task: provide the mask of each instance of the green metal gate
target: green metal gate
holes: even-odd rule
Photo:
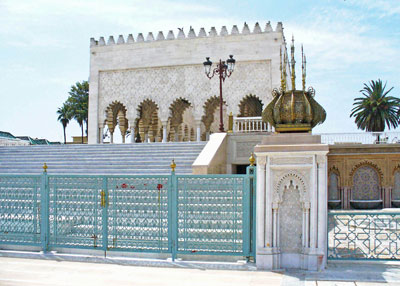
[[[20,176],[0,175],[0,244],[31,245],[41,246],[45,251],[58,248],[100,249],[106,251],[131,251],[138,252],[171,253],[173,260],[179,254],[199,254],[255,256],[255,167],[251,166],[247,170],[247,175],[176,175],[174,171],[169,175],[139,176],[97,176],[75,175],[49,175],[45,172],[37,176]]]

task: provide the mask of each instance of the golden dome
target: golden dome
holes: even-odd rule
[[[313,88],[309,88],[308,91],[299,90],[283,91],[274,90],[273,93],[274,98],[263,111],[262,116],[264,122],[267,122],[274,126],[276,132],[308,132],[318,124],[323,123],[326,117],[326,113],[322,106],[313,99],[315,92]]]

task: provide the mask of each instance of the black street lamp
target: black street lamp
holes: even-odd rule
[[[225,79],[226,77],[230,77],[233,72],[235,64],[235,59],[233,59],[233,55],[229,55],[229,59],[226,60],[226,63],[220,59],[218,65],[217,63],[217,67],[213,70],[212,75],[211,72],[212,62],[211,62],[209,57],[206,57],[206,61],[203,64],[205,69],[205,73],[208,78],[211,79],[216,74],[220,75],[219,76],[220,84],[220,123],[219,130],[220,132],[224,132],[223,121],[223,106],[222,87],[222,83]]]

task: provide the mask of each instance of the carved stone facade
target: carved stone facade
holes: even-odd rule
[[[397,202],[392,202],[398,197],[396,189],[400,188],[396,185],[395,176],[400,167],[400,144],[375,144],[371,145],[365,144],[340,144],[340,145],[329,145],[330,152],[328,155],[328,183],[330,187],[329,202],[329,207],[336,209],[348,209],[357,208],[361,209],[372,208],[382,208],[397,207]]]
[[[257,159],[257,243],[256,253],[258,268],[263,269],[296,268],[312,270],[324,269],[326,262],[327,187],[326,182],[328,145],[315,143],[315,136],[304,134],[281,134],[283,135],[267,136],[260,145],[255,146],[255,152]],[[297,144],[287,143],[294,140]],[[275,144],[278,140],[281,144]]]
[[[268,22],[264,31],[257,23],[252,33],[246,24],[241,34],[234,26],[230,35],[224,26],[219,36],[213,28],[208,36],[202,32],[197,36],[191,28],[187,38],[181,30],[176,39],[170,31],[166,40],[160,33],[156,41],[150,33],[145,42],[143,35],[138,35],[135,42],[131,34],[126,41],[121,35],[116,43],[111,36],[106,45],[103,37],[99,41],[91,40],[90,84],[89,97],[89,144],[101,143],[106,129],[112,134],[118,125],[123,137],[130,132],[132,142],[136,140],[145,141],[183,141],[206,139],[209,133],[218,131],[219,113],[219,80],[217,75],[210,80],[205,76],[202,63],[207,55],[212,61],[225,60],[231,53],[236,58],[236,65],[231,77],[227,78],[223,84],[224,114],[226,125],[228,113],[232,112],[234,116],[261,116],[262,107],[271,101],[271,91],[280,85],[279,58],[281,47],[285,45],[282,26],[279,22],[274,32]],[[124,111],[113,117],[109,115],[112,105],[119,104]],[[147,114],[146,109],[151,109],[151,114]]]

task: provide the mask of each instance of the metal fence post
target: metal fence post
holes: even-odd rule
[[[104,251],[107,251],[108,245],[108,213],[109,199],[108,182],[107,177],[103,177],[102,187],[102,191],[106,192],[105,193],[105,197],[104,206],[102,206],[102,247]]]
[[[250,217],[250,256],[254,256],[254,262],[256,258],[255,248],[256,250],[256,237],[255,239],[256,231],[256,187],[257,183],[256,176],[256,166],[254,165],[255,161],[256,161],[253,153],[252,153],[250,158],[249,159],[250,164],[251,165],[246,168],[246,175],[249,176],[250,198],[250,211],[249,209]]]
[[[41,178],[41,244],[43,252],[44,252],[48,251],[49,239],[50,232],[49,221],[49,181],[47,173],[47,167],[46,163],[44,163],[43,168],[43,172]]]
[[[172,162],[170,166],[171,167],[170,186],[170,199],[169,210],[170,214],[169,216],[170,220],[168,226],[169,224],[169,239],[171,242],[171,247],[172,261],[175,261],[177,254],[178,225],[177,220],[177,202],[178,198],[177,193],[178,190],[177,185],[177,178],[175,174],[175,171],[176,165],[173,159]]]
[[[243,244],[242,246],[244,257],[245,255],[248,261],[250,257],[251,246],[250,248],[251,240],[251,206],[250,195],[251,191],[250,184],[250,177],[247,173],[243,181],[243,195],[242,199],[243,201],[242,212],[243,210],[242,216],[243,214],[242,232],[243,238],[242,242]]]

